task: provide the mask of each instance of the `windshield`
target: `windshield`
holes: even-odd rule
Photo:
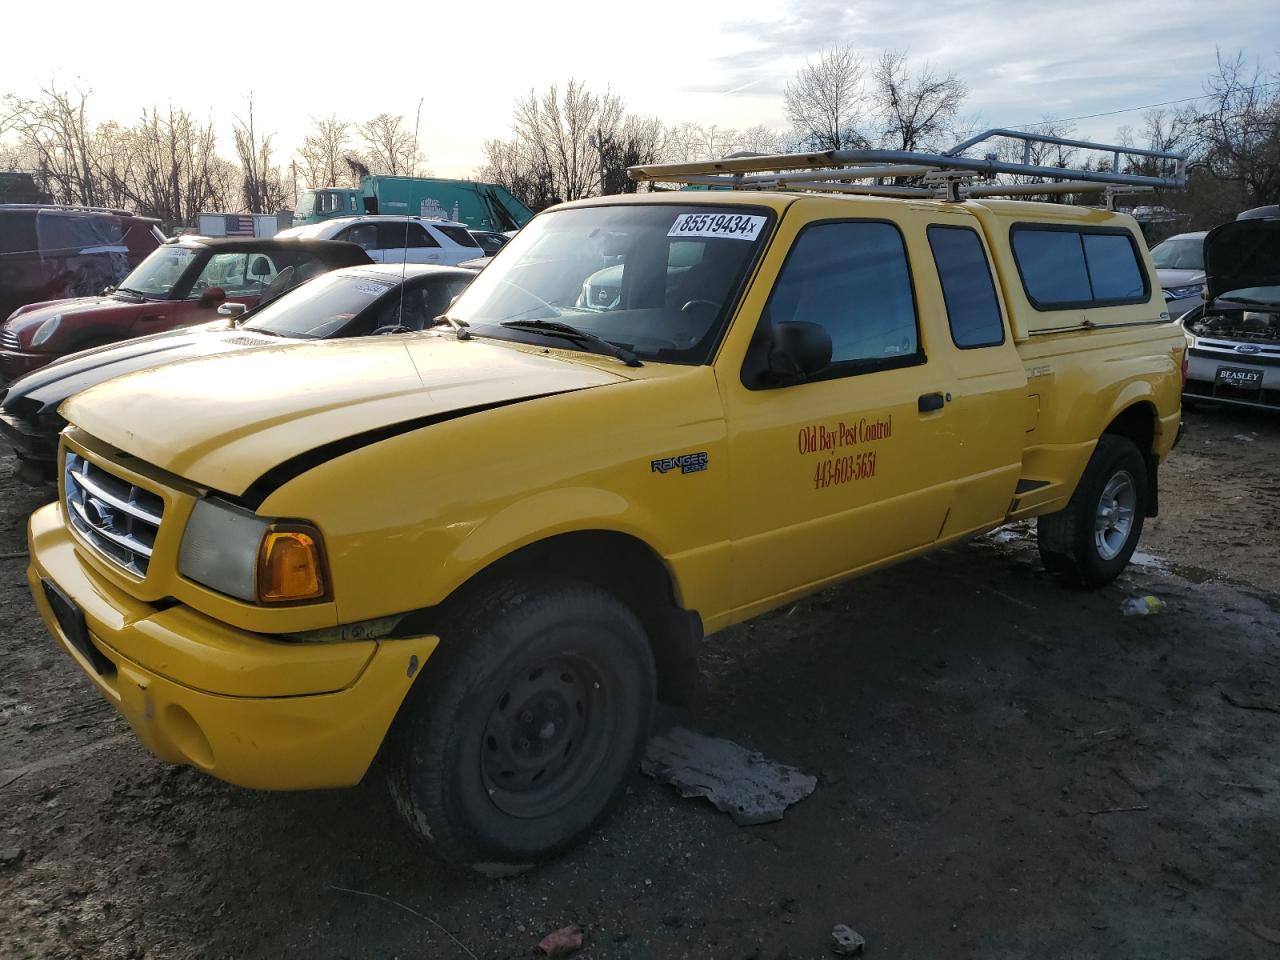
[[[295,218],[302,218],[310,216],[315,211],[316,199],[316,195],[314,191],[305,191],[299,199],[297,208],[295,212]]]
[[[336,336],[374,301],[394,287],[393,283],[365,277],[339,273],[329,273],[310,281],[262,307],[244,324],[244,328],[280,336],[311,339]]]
[[[119,283],[120,289],[155,298],[167,298],[198,251],[194,248],[177,245],[166,245],[156,249]]]
[[[449,312],[479,335],[542,342],[540,333],[504,326],[537,320],[553,320],[621,346],[644,358],[681,363],[703,363],[708,359],[751,261],[762,243],[770,217],[764,209],[694,205],[635,205],[573,208],[540,215],[524,228],[477,278]]]
[[[1204,239],[1188,238],[1178,239],[1173,237],[1157,245],[1151,252],[1154,265],[1159,269],[1204,270]]]
[[[1240,288],[1219,296],[1220,300],[1269,306],[1280,305],[1280,286],[1272,285]]]

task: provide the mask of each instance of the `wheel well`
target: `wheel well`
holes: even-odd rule
[[[473,590],[487,581],[524,573],[553,574],[592,583],[614,595],[636,615],[649,637],[658,671],[660,698],[668,702],[682,703],[690,699],[693,665],[703,635],[700,615],[679,607],[672,578],[664,563],[652,548],[634,536],[611,531],[585,531],[559,535],[522,547],[483,570],[453,592],[452,596]]]
[[[1146,516],[1157,516],[1159,508],[1158,487],[1158,462],[1155,451],[1156,410],[1149,402],[1139,402],[1128,407],[1112,420],[1102,433],[1122,436],[1132,441],[1142,455],[1147,465],[1148,495]]]

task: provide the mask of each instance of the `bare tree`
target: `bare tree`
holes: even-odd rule
[[[1246,64],[1242,53],[1227,61],[1219,52],[1215,73],[1204,84],[1208,102],[1203,109],[1186,111],[1179,119],[1185,126],[1195,157],[1215,178],[1240,184],[1244,189],[1249,202],[1259,205],[1280,202],[1280,71],[1268,77],[1259,65]]]
[[[13,128],[28,151],[44,187],[58,202],[97,205],[100,201],[96,180],[93,174],[92,136],[87,117],[88,92],[80,91],[73,94],[51,87],[42,89],[39,98],[25,99],[8,94],[5,98],[8,116],[7,124]]]
[[[477,178],[501,185],[536,212],[562,200],[557,193],[554,173],[541,156],[537,155],[516,137],[509,140],[494,139],[485,141],[483,148],[485,163],[477,169]]]
[[[875,110],[879,124],[879,141],[886,148],[912,151],[946,148],[954,137],[956,120],[967,93],[966,85],[952,73],[938,74],[926,63],[913,73],[905,51],[884,51],[872,71]]]
[[[555,84],[540,95],[533,90],[515,103],[514,134],[519,150],[533,158],[534,166],[551,172],[556,195],[565,200],[574,200],[598,192],[601,185],[600,145],[617,134],[623,118],[622,100],[611,93],[595,94],[575,80],[569,80],[562,95]]]
[[[333,115],[327,117],[312,117],[311,131],[306,135],[297,151],[298,166],[307,185],[311,187],[346,186],[352,184],[352,178],[345,160],[351,148],[350,133],[351,124]]]
[[[202,125],[187,112],[170,106],[164,115],[155,107],[143,112],[141,119],[130,131],[130,148],[133,154],[133,166],[128,193],[139,210],[171,224],[189,224],[201,210],[224,208],[232,203],[228,190],[228,166],[235,168],[217,155],[215,131],[211,123]]]
[[[607,195],[636,192],[639,185],[626,174],[629,167],[655,163],[662,159],[665,149],[666,130],[660,119],[652,116],[627,115],[616,134],[605,138],[600,145],[600,160],[602,176],[601,192]]]
[[[260,134],[256,128],[253,94],[249,94],[247,119],[235,117],[233,121],[233,135],[241,169],[241,196],[245,210],[252,213],[274,213],[284,206],[286,192],[278,166],[272,164],[272,134]]]
[[[799,140],[810,148],[816,150],[849,148],[864,145],[867,140],[859,130],[862,114],[864,68],[861,61],[850,44],[834,46],[819,54],[816,60],[807,60],[794,79],[785,87],[785,104],[786,112]]]
[[[383,113],[358,126],[358,133],[364,145],[364,162],[371,171],[377,174],[419,176],[420,149],[417,137],[417,126],[411,132],[407,127],[403,116]]]

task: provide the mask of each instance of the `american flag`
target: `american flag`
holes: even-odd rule
[[[227,214],[225,218],[225,237],[255,237],[254,220],[253,215],[243,215]]]

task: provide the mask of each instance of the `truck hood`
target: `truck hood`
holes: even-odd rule
[[[1280,285],[1280,218],[1232,221],[1221,225],[1208,232],[1204,242],[1204,252],[1206,272],[1206,302],[1210,302],[1233,291],[1253,287]]]
[[[44,366],[14,382],[4,396],[3,408],[10,411],[19,406],[28,415],[45,416],[53,412],[69,396],[114,377],[175,361],[233,351],[254,345],[276,345],[295,341],[237,331],[224,319],[210,324],[161,333],[106,345],[68,355]]]
[[[465,413],[528,399],[624,381],[627,377],[586,364],[485,341],[458,341],[451,336],[424,334],[267,347],[179,362],[113,379],[74,396],[60,408],[65,419],[94,437],[198,485],[239,496],[270,471],[310,452],[332,446],[332,455],[392,435]]]

